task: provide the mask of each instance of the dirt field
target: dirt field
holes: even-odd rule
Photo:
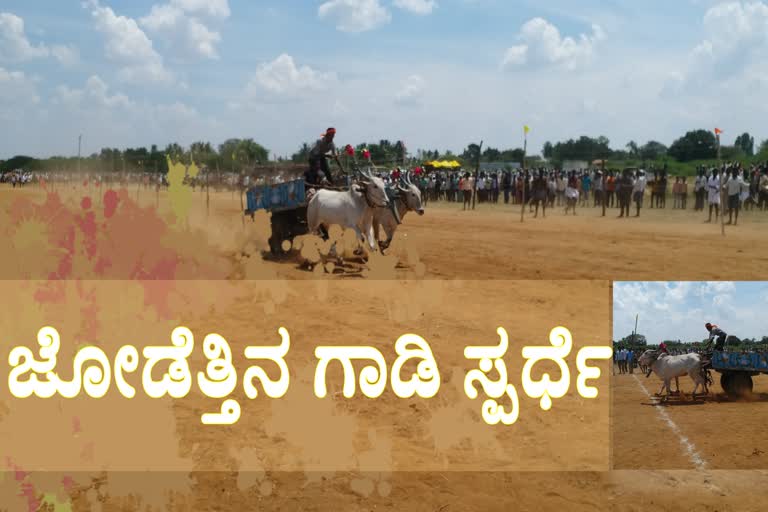
[[[475,212],[464,212],[454,203],[429,203],[424,216],[407,215],[386,258],[379,264],[374,277],[446,279],[570,279],[639,280],[753,280],[768,276],[768,212],[742,212],[739,226],[726,228],[726,237],[722,238],[719,224],[705,224],[705,214],[691,211],[643,209],[641,218],[617,219],[617,210],[609,210],[606,218],[601,217],[601,209],[587,208],[577,210],[577,216],[565,216],[560,208],[548,212],[547,218],[532,219],[528,213],[525,223],[520,224],[520,207],[480,205]],[[229,259],[243,250],[259,258],[269,235],[268,216],[260,215],[255,222],[241,220],[239,196],[227,192],[211,193],[208,208],[205,194],[198,191],[192,195],[188,216],[189,226],[201,228],[211,246]],[[302,258],[296,252],[292,258],[265,262],[263,275],[281,279],[306,279],[316,276],[300,266]],[[153,206],[157,200],[161,211],[168,211],[166,192],[156,196],[154,191],[129,189],[130,197],[145,206]],[[0,205],[22,196],[41,202],[44,194],[37,187],[22,190],[0,187]],[[58,192],[74,203],[91,189],[71,187]],[[338,276],[359,273],[359,266],[353,266]]]
[[[120,339],[143,340],[167,339],[169,327],[183,320],[197,337],[214,330],[230,341],[236,368],[247,367],[242,356],[245,344],[275,344],[278,324],[289,328],[293,342],[288,360],[293,383],[285,400],[247,399],[239,388],[233,396],[243,405],[243,416],[236,426],[205,428],[199,414],[219,408],[221,402],[194,393],[189,398],[141,409],[141,402],[103,401],[96,408],[87,401],[13,402],[0,406],[0,431],[25,432],[24,426],[36,418],[46,423],[49,434],[44,441],[31,431],[29,443],[15,435],[13,444],[0,443],[7,460],[16,461],[1,485],[16,507],[24,501],[17,490],[25,484],[40,492],[58,492],[59,501],[70,500],[75,511],[97,510],[100,495],[106,504],[126,511],[141,510],[140,502],[165,510],[207,510],[259,509],[268,510],[460,510],[508,508],[519,502],[543,504],[555,509],[595,510],[606,497],[583,489],[587,483],[600,480],[609,466],[608,364],[596,384],[603,393],[597,400],[584,400],[575,393],[575,373],[567,396],[555,400],[552,412],[541,411],[538,400],[520,394],[520,417],[515,425],[491,427],[479,421],[482,401],[462,398],[464,374],[475,366],[462,356],[465,345],[497,345],[496,326],[508,326],[511,346],[506,357],[510,380],[521,393],[522,345],[546,345],[550,329],[561,323],[573,331],[575,348],[567,360],[574,373],[577,348],[604,344],[610,335],[607,316],[594,322],[590,312],[608,309],[610,296],[607,282],[572,282],[446,281],[384,281],[344,280],[329,282],[246,281],[235,285],[219,282],[229,292],[188,281],[176,283],[174,318],[146,323],[134,308],[144,307],[140,288],[105,280],[69,287],[58,300],[71,306],[80,292],[101,306],[95,311],[84,305],[105,334],[117,317],[136,319],[120,331]],[[316,345],[371,345],[380,349],[391,366],[394,340],[409,330],[427,337],[440,367],[443,385],[436,399],[398,399],[389,390],[376,401],[359,397],[347,400],[340,396],[342,373],[338,367],[328,368],[329,398],[322,400],[310,396]],[[40,325],[41,317],[60,327],[63,343],[70,348],[83,320],[75,312],[54,315],[62,306],[54,304],[26,314],[20,285],[7,282],[1,296],[17,296],[4,307],[3,325],[13,318],[12,339],[22,339],[25,325]],[[23,463],[25,446],[35,445],[33,456],[51,469],[77,464],[88,472],[60,473],[58,481]],[[159,474],[151,481],[124,471],[141,465],[141,459],[176,472]],[[557,378],[556,366],[543,361],[533,378],[545,371]],[[73,416],[82,432],[63,449],[72,427]],[[190,360],[196,369],[205,367],[199,348]],[[119,311],[109,311],[109,297],[121,296]],[[103,476],[97,469],[104,460],[115,470]],[[140,444],[117,443],[119,439],[142,439]],[[67,492],[60,487],[67,476],[72,482]],[[549,489],[552,479],[558,480],[558,489]],[[147,418],[133,426],[131,418]],[[30,300],[38,296],[25,289]]]
[[[33,473],[7,466],[0,474],[0,495],[14,499],[0,503],[0,510],[60,510],[50,503],[69,503],[73,511],[217,510],[396,511],[449,512],[471,510],[681,510],[764,510],[768,486],[767,464],[765,427],[768,399],[747,404],[722,401],[696,406],[664,408],[670,418],[695,446],[705,468],[683,471],[697,467],[672,430],[651,406],[633,377],[614,378],[613,398],[613,442],[608,442],[607,408],[601,411],[607,421],[590,420],[569,396],[561,401],[560,424],[533,412],[531,399],[523,398],[520,424],[485,440],[503,447],[501,452],[464,440],[443,451],[456,472],[427,465],[445,462],[434,455],[435,432],[416,427],[437,411],[384,397],[376,407],[362,400],[346,405],[331,400],[331,416],[362,415],[354,445],[371,471],[362,470],[359,460],[336,471],[306,469],[297,456],[307,449],[297,430],[269,437],[266,424],[275,429],[274,411],[260,403],[251,404],[237,428],[227,436],[192,427],[195,416],[217,403],[189,400],[168,411],[169,445],[191,464],[188,470],[162,473]],[[216,264],[187,274],[197,279],[283,279],[215,318],[223,336],[233,339],[273,330],[272,315],[310,315],[314,322],[293,327],[297,336],[319,332],[327,342],[359,343],[347,334],[369,332],[372,312],[361,308],[359,294],[338,294],[318,282],[311,292],[301,293],[297,280],[367,275],[373,279],[416,278],[450,280],[553,279],[654,280],[753,279],[768,276],[768,211],[748,214],[722,239],[718,226],[704,224],[702,213],[644,210],[641,219],[615,220],[615,209],[604,220],[597,209],[579,209],[577,217],[565,217],[559,209],[542,218],[519,223],[519,208],[480,205],[477,212],[462,212],[455,204],[428,205],[425,217],[407,216],[388,258],[372,259],[372,271],[366,274],[353,265],[328,275],[302,269],[298,256],[275,261],[261,257],[269,231],[266,217],[242,222],[239,197],[226,192],[211,195],[207,210],[205,193],[192,196],[187,223],[202,234],[184,250],[198,257],[209,252]],[[386,289],[408,305],[378,311],[395,322],[386,329],[387,341],[405,324],[440,337],[430,341],[448,368],[460,366],[463,343],[495,343],[493,311],[502,310],[504,321],[516,318],[513,339],[542,339],[553,320],[580,326],[580,339],[592,343],[609,340],[609,293],[589,293],[596,283],[530,283],[498,287],[491,282],[464,289],[443,288],[440,305],[416,300],[421,295]],[[21,196],[42,204],[43,191],[0,186],[0,212]],[[131,189],[128,194],[144,206],[159,204],[164,215],[168,210],[166,193]],[[364,434],[376,424],[394,444],[384,460]],[[31,266],[24,278],[47,278],[50,261],[33,259],[27,251],[22,262]],[[66,202],[76,209],[87,189],[61,191]],[[108,278],[129,279],[132,267],[113,265]],[[209,317],[203,314],[187,322],[192,329],[209,329]],[[34,494],[54,493],[42,508],[29,506]],[[304,432],[329,427],[304,415]],[[113,241],[122,253],[141,236]],[[448,411],[440,424],[451,432],[456,411]],[[309,347],[297,347],[298,362],[311,360]],[[768,393],[763,381],[755,379],[757,393]],[[4,279],[20,278],[12,265]],[[75,265],[73,277],[91,275]],[[0,403],[0,420],[11,411]],[[724,472],[715,469],[750,469],[754,471]],[[246,449],[258,445],[258,457]],[[400,416],[404,406],[412,416]],[[344,310],[343,316],[325,314]]]
[[[768,376],[754,376],[754,394],[750,399],[743,401],[730,400],[719,385],[719,374],[714,374],[713,399],[705,401],[671,401],[666,406],[654,406],[649,397],[660,390],[661,382],[654,375],[647,379],[640,373],[625,375],[614,375],[612,383],[612,399],[613,465],[615,469],[663,469],[672,470],[687,469],[730,470],[768,469],[768,432],[765,427],[768,422]],[[680,378],[681,391],[690,394],[694,384],[687,378]]]

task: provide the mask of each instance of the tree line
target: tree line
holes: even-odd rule
[[[193,162],[199,166],[214,170],[238,172],[254,165],[266,164],[269,160],[269,151],[260,144],[250,139],[229,139],[215,148],[210,142],[196,142],[186,148],[174,142],[161,149],[155,144],[150,147],[128,148],[121,150],[117,148],[103,148],[100,152],[81,158],[56,156],[44,159],[38,159],[27,156],[16,156],[0,164],[0,173],[16,169],[23,169],[33,171],[74,171],[78,169],[84,172],[147,172],[168,173],[167,156],[175,162],[181,162],[188,166]]]
[[[0,164],[0,173],[19,168],[44,171],[81,169],[86,172],[123,171],[167,172],[166,155],[185,164],[195,163],[213,170],[240,172],[252,166],[283,161],[282,157],[270,161],[270,151],[254,140],[233,138],[217,146],[203,141],[193,143],[187,148],[173,142],[161,149],[157,146],[121,149],[107,148],[83,158],[57,156],[45,159],[37,159],[26,156],[17,156]],[[698,129],[688,132],[674,141],[669,147],[653,139],[641,145],[632,140],[621,149],[612,149],[608,138],[604,136],[595,137],[584,136],[554,143],[546,141],[540,154],[552,165],[559,166],[569,160],[592,162],[605,159],[614,162],[674,162],[683,163],[714,160],[718,157],[717,139],[711,130]],[[540,159],[539,155],[527,155],[522,147],[503,149],[490,147],[482,148],[477,144],[471,143],[459,154],[448,151],[418,149],[414,152],[409,151],[402,142],[383,139],[376,142],[356,144],[355,148],[358,153],[366,147],[377,165],[392,165],[404,162],[410,164],[434,160],[459,160],[462,164],[471,166],[478,162],[526,163],[535,166]],[[727,161],[768,161],[768,139],[756,149],[754,137],[747,132],[737,136],[733,145],[720,145],[720,157]],[[288,160],[297,163],[307,163],[312,146],[304,142]]]

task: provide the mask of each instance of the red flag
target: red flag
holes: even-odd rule
[[[714,128],[716,129],[714,131],[716,135],[719,135],[723,133],[723,131],[718,128]]]

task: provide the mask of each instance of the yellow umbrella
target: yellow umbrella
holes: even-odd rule
[[[461,166],[461,164],[457,161],[455,160],[451,162],[451,166],[454,168],[462,167]]]

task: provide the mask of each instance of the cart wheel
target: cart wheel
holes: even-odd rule
[[[752,377],[748,375],[742,373],[738,373],[733,375],[731,384],[732,390],[732,394],[738,397],[742,398],[751,395],[753,388],[753,384]]]
[[[280,239],[273,236],[269,240],[270,251],[274,256],[279,256],[283,254],[282,246],[282,242]]]
[[[729,373],[723,373],[720,378],[720,384],[724,392],[730,395],[732,392],[731,386],[732,380],[732,375]]]

